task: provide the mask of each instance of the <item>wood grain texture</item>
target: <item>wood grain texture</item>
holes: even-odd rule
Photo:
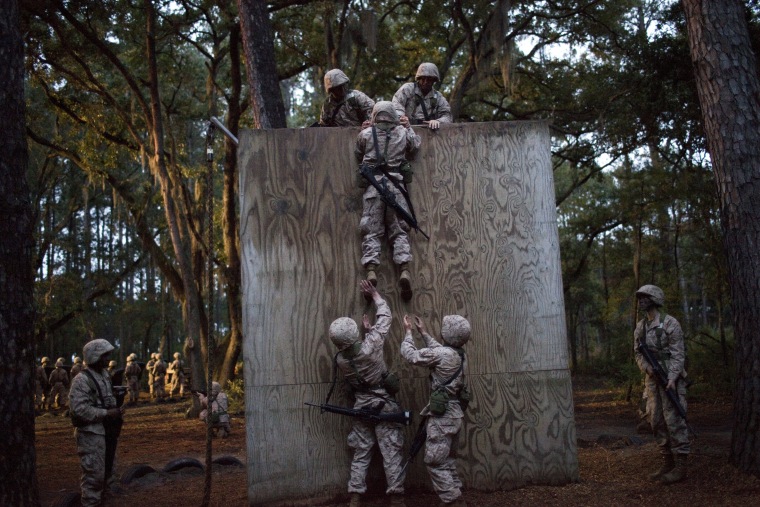
[[[420,314],[434,333],[439,332],[442,315],[457,313],[469,318],[474,334],[467,348],[470,360],[469,377],[477,398],[467,418],[460,445],[460,466],[467,487],[490,490],[513,487],[527,482],[557,484],[578,478],[553,184],[550,160],[548,126],[539,122],[454,124],[435,131],[416,129],[423,139],[411,192],[420,223],[431,239],[412,233],[414,298],[404,304],[396,287],[397,272],[385,247],[378,285],[394,312],[394,322],[386,348],[386,361],[403,378],[401,401],[408,407],[419,411],[428,397],[427,371],[404,364],[398,353],[403,333],[401,318],[405,312]],[[350,457],[345,441],[351,420],[303,406],[303,401],[321,401],[329,388],[333,347],[327,336],[328,325],[340,315],[358,319],[368,310],[357,288],[361,277],[360,242],[361,191],[356,188],[353,149],[357,128],[316,128],[242,132],[241,141],[241,239],[243,266],[246,387],[250,503],[256,504],[345,491]],[[429,483],[421,463],[415,463],[406,482],[410,485]]]

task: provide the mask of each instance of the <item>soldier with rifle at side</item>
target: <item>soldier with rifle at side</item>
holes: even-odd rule
[[[644,285],[636,293],[639,310],[645,313],[645,317],[638,322],[634,332],[634,345],[636,361],[639,367],[646,375],[647,401],[651,427],[660,450],[663,462],[659,470],[649,475],[650,480],[670,484],[684,480],[687,476],[687,461],[690,450],[689,426],[686,420],[686,384],[684,335],[679,323],[675,318],[660,311],[664,303],[664,293],[659,287],[652,285]]]
[[[117,442],[121,429],[124,408],[119,406],[111,381],[106,369],[110,355],[114,348],[106,339],[96,339],[86,343],[82,351],[86,368],[72,380],[70,396],[70,413],[77,443],[77,451],[80,458],[82,471],[81,482],[81,507],[98,506],[102,504],[103,496],[113,476]]]
[[[427,331],[424,323],[420,317],[404,315],[405,336],[400,351],[403,358],[411,364],[430,368],[431,392],[429,404],[422,410],[421,415],[427,419],[425,425],[420,427],[419,435],[426,434],[424,460],[434,488],[441,501],[441,505],[462,507],[466,505],[462,497],[462,484],[457,472],[455,458],[453,454],[462,425],[465,410],[470,398],[465,382],[465,372],[467,368],[467,360],[463,347],[469,340],[471,331],[469,322],[464,317],[457,315],[448,315],[443,318],[441,333],[443,345],[433,338]],[[416,349],[412,333],[414,324],[423,338],[427,347]]]
[[[408,121],[399,119],[391,102],[381,100],[373,108],[371,125],[360,132],[356,141],[355,156],[359,164],[365,190],[363,196],[363,210],[360,227],[363,234],[361,262],[366,272],[366,279],[376,286],[377,282],[376,271],[380,263],[381,239],[385,235],[392,246],[393,261],[400,268],[399,283],[402,298],[408,301],[412,296],[411,275],[408,268],[412,258],[408,234],[411,224],[400,215],[414,215],[407,189],[413,175],[409,161],[419,149],[421,140],[411,127]],[[390,206],[389,200],[398,204]]]
[[[362,340],[357,323],[349,317],[339,318],[332,322],[329,328],[330,339],[339,351],[336,355],[336,363],[355,396],[354,409],[369,410],[381,413],[397,413],[402,411],[394,396],[398,389],[398,378],[389,372],[385,363],[383,350],[385,339],[390,329],[392,317],[388,304],[368,280],[362,280],[360,285],[363,295],[372,299],[376,308],[376,323],[372,326],[367,315],[363,316],[362,322],[366,332]],[[404,476],[402,469],[403,423],[386,421],[374,422],[357,418],[348,437],[348,444],[354,451],[348,488],[351,495],[350,507],[359,507],[362,494],[366,492],[366,476],[376,442],[382,455],[387,484],[386,494],[391,496],[391,506],[403,506]]]

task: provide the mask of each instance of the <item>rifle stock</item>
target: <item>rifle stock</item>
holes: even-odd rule
[[[675,408],[686,424],[688,430],[696,437],[696,433],[688,422],[686,412],[679,400],[677,392],[672,389],[667,389],[668,378],[666,373],[649,348],[643,343],[639,343],[637,348],[647,362],[653,370],[655,379],[659,385],[663,388],[667,397]]]
[[[320,408],[322,412],[329,412],[347,416],[366,420],[372,422],[384,422],[401,423],[405,425],[410,425],[412,418],[411,412],[407,411],[388,413],[383,413],[379,410],[372,410],[356,409],[327,404],[316,404],[305,402],[305,405]]]
[[[427,417],[423,417],[410,447],[408,454],[401,471],[402,477],[410,462],[413,462],[416,456],[422,448],[427,438],[426,425],[427,421]]]

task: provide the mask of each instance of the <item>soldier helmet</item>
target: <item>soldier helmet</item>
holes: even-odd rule
[[[134,359],[132,355],[129,355],[126,360],[127,363],[131,363],[134,362]]]
[[[58,358],[55,364],[56,367],[62,367],[64,364],[64,358]]]
[[[346,349],[359,340],[359,329],[357,323],[352,319],[348,317],[342,317],[333,321],[329,328],[329,336],[334,345],[341,351]]]
[[[460,347],[467,343],[470,337],[471,329],[470,324],[466,318],[458,315],[448,315],[443,317],[442,323],[441,334],[442,338],[446,344],[455,347]]]
[[[136,353],[131,353],[128,357],[127,359],[133,361],[137,359],[137,357]]]
[[[217,382],[213,381],[215,382],[212,382],[212,395],[216,396],[216,395],[220,394],[222,390],[221,385]]]
[[[179,359],[181,355],[179,352],[175,352],[173,355],[173,356],[175,359]]]
[[[50,362],[50,359],[47,357],[43,357],[41,360],[41,364],[46,364]]]
[[[646,296],[650,297],[652,301],[656,306],[660,307],[664,305],[664,292],[658,287],[654,285],[645,285],[636,291],[636,296]]]
[[[376,123],[380,121],[390,122],[395,124],[399,124],[399,120],[398,115],[391,101],[378,101],[374,106],[372,112],[372,123]]]
[[[111,360],[109,363],[109,368],[113,368],[117,366],[117,362],[115,360]]]
[[[82,359],[78,356],[75,356],[74,360],[73,361],[74,364],[78,364],[82,363]]]
[[[422,77],[433,77],[436,81],[440,81],[440,75],[437,67],[434,63],[426,62],[420,64],[416,72],[415,81]]]
[[[103,354],[108,353],[114,350],[114,346],[111,343],[104,339],[96,339],[87,343],[83,348],[84,363],[88,365],[92,365],[98,362]]]
[[[156,355],[158,355],[154,352],[155,353],[151,353],[150,357],[152,357],[150,358],[154,360],[156,359]]]
[[[349,84],[349,78],[344,72],[339,69],[334,69],[327,71],[324,77],[324,83],[325,91],[329,93],[330,89],[338,87],[345,84]]]

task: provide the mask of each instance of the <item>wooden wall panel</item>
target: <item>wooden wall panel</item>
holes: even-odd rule
[[[385,350],[389,366],[403,376],[402,403],[418,411],[428,395],[427,371],[407,365],[399,356],[403,312],[417,312],[437,334],[443,314],[459,313],[470,318],[474,336],[467,348],[470,360],[469,376],[478,397],[465,423],[460,455],[467,486],[482,489],[508,488],[523,483],[559,483],[578,478],[552,173],[550,161],[548,126],[537,122],[453,124],[435,132],[418,128],[422,141],[411,192],[422,228],[431,236],[430,242],[412,232],[414,297],[408,304],[400,299],[396,285],[397,274],[386,248],[378,287],[388,300],[394,313],[394,324]],[[316,128],[242,132],[241,141],[241,240],[243,259],[244,309],[249,495],[252,504],[310,496],[329,496],[345,490],[350,456],[344,442],[351,420],[305,407],[302,402],[322,400],[329,386],[333,348],[326,334],[331,320],[346,315],[358,320],[367,309],[357,287],[361,277],[360,240],[361,191],[355,187],[354,140],[358,129]],[[413,465],[408,484],[428,484],[422,464]]]

